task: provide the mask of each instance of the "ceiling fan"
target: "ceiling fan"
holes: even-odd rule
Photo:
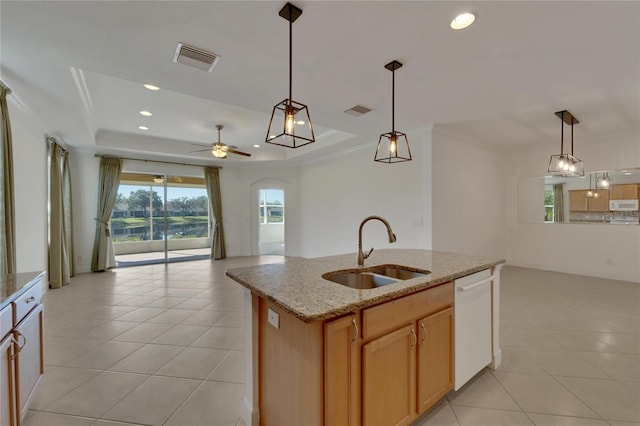
[[[228,153],[242,155],[250,158],[251,154],[237,150],[235,146],[223,144],[220,140],[220,132],[223,128],[223,125],[218,124],[216,127],[218,131],[218,141],[211,144],[212,145],[207,145],[195,143],[192,143],[192,145],[207,147],[207,149],[203,149],[194,151],[190,151],[190,153],[199,152],[210,151],[217,158],[222,159],[226,158]]]

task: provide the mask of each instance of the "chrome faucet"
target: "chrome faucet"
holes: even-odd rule
[[[390,243],[396,242],[396,237],[392,230],[390,225],[387,220],[379,216],[372,215],[365,218],[361,223],[359,228],[358,241],[358,247],[357,266],[364,266],[364,260],[370,256],[374,249],[372,247],[365,255],[362,249],[362,231],[365,224],[367,222],[374,219],[380,221],[386,226]]]

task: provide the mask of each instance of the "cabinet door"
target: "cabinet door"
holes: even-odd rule
[[[623,199],[638,199],[638,185],[636,184],[624,184],[626,185],[622,185],[623,189]]]
[[[418,412],[423,413],[437,402],[449,391],[453,388],[453,380],[454,376],[453,367],[453,308],[449,308],[418,321],[419,344],[418,349]]]
[[[30,401],[43,374],[42,332],[43,328],[43,309],[42,305],[38,305],[17,326],[14,331],[15,338],[19,347],[15,361],[17,386],[18,392],[17,399],[19,410],[18,414],[19,419],[23,419],[26,414]]]
[[[0,426],[15,426],[15,420],[16,404],[15,397],[15,378],[13,364],[14,345],[12,339],[13,335],[9,334],[0,344]]]
[[[347,317],[332,321],[325,324],[324,373],[325,413],[324,425],[333,425],[356,426],[360,425],[360,328],[355,313]]]
[[[416,352],[417,338],[414,323],[387,334],[363,346],[362,353],[362,425],[373,426],[408,425],[415,417],[416,389],[415,385],[416,373]]]
[[[569,190],[569,201],[570,211],[583,212],[588,211],[588,198],[585,197],[587,191],[581,190]]]
[[[604,190],[598,191],[599,195],[599,198],[590,198],[588,202],[589,202],[589,212],[605,212],[609,211],[609,191]]]

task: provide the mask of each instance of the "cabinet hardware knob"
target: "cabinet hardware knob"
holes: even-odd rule
[[[354,325],[355,332],[355,336],[352,341],[352,344],[355,344],[359,336],[359,330],[357,325],[356,320],[354,317],[352,320],[353,327]]]
[[[412,327],[411,330],[411,334],[413,338],[413,342],[411,346],[412,350],[414,348],[417,343],[417,336],[414,329]]]
[[[421,341],[421,343],[424,343],[425,340],[427,335],[427,330],[425,325],[422,321],[421,323],[421,328],[423,333],[423,337]]]
[[[37,299],[33,296],[30,297],[26,299],[26,303],[30,303],[35,301]]]

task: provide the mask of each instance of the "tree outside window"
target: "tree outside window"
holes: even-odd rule
[[[554,222],[554,200],[553,185],[545,185],[544,200],[544,222]]]

